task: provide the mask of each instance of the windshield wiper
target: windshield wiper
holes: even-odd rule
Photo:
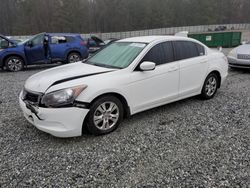
[[[83,60],[82,62],[87,64],[94,65],[99,67],[110,68],[118,69],[122,69],[122,68],[110,65],[103,64],[91,62],[92,61]]]

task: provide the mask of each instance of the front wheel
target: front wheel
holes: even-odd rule
[[[215,95],[217,91],[219,84],[219,80],[217,74],[213,73],[212,73],[210,74],[209,74],[204,83],[201,95],[202,98],[207,100],[213,98]]]
[[[91,107],[88,116],[87,123],[87,127],[90,133],[94,134],[95,135],[100,135],[107,134],[115,130],[121,122],[123,119],[124,110],[123,112],[123,106],[119,99],[113,96],[105,96],[96,100]]]
[[[79,53],[73,52],[69,54],[67,60],[68,63],[72,63],[79,62],[81,59],[81,55]]]
[[[9,71],[13,72],[17,72],[23,70],[24,66],[24,61],[20,58],[16,56],[12,56],[8,58],[7,58],[5,62],[6,69]]]

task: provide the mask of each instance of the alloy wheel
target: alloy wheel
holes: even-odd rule
[[[213,96],[216,91],[217,87],[217,81],[215,77],[210,77],[207,81],[205,89],[206,94],[210,97],[211,96]]]
[[[119,118],[119,109],[117,105],[115,103],[111,102],[106,102],[99,105],[94,113],[93,121],[96,127],[101,130],[108,130],[114,127],[116,124]]]
[[[22,70],[23,67],[23,63],[20,59],[14,58],[10,59],[9,60],[7,63],[8,69],[11,71],[16,72]]]
[[[77,54],[73,54],[71,55],[70,55],[69,59],[69,63],[73,63],[81,61],[80,60],[80,56]]]

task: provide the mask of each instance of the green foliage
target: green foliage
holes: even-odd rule
[[[195,25],[220,24],[227,23],[237,23],[250,22],[250,0],[0,0],[0,33],[8,35],[27,35],[42,32],[75,32],[79,33],[100,32],[111,32],[135,30],[148,29],[167,27]]]

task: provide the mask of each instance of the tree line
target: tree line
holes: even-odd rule
[[[250,0],[0,0],[0,33],[7,35],[29,35],[44,32],[73,32],[77,33],[112,32],[127,31],[158,28],[169,27],[197,25],[219,24],[242,23],[246,23],[250,22]]]

